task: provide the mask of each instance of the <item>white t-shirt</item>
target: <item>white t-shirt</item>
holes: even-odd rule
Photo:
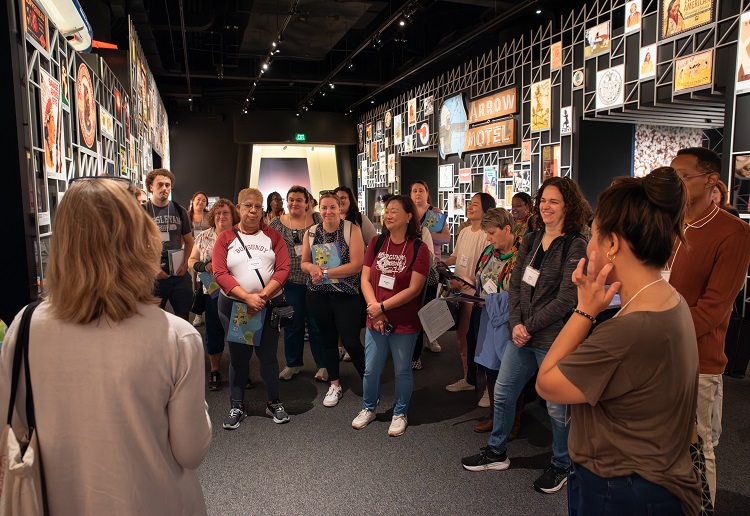
[[[271,238],[262,231],[252,235],[240,233],[241,238],[252,258],[251,261],[239,240],[229,231],[225,237],[231,234],[232,238],[227,247],[227,268],[231,274],[241,287],[249,293],[259,293],[263,288],[255,269],[257,269],[266,285],[270,280],[274,272],[276,259]]]
[[[474,277],[476,264],[481,254],[488,244],[485,231],[481,229],[474,231],[469,227],[460,232],[455,246],[451,256],[456,258],[455,269],[455,275],[462,276]]]

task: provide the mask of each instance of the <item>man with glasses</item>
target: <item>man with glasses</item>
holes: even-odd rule
[[[157,283],[154,296],[161,298],[160,306],[163,310],[169,300],[175,314],[188,321],[193,295],[190,275],[186,274],[188,262],[194,244],[190,220],[186,210],[175,202],[169,199],[175,178],[172,172],[164,168],[152,170],[148,173],[146,179],[146,186],[152,195],[152,199],[143,206],[153,219],[160,231],[162,243],[162,266],[157,276]],[[169,251],[180,250],[184,250],[182,263],[170,273],[169,262]]]
[[[715,152],[704,148],[687,148],[679,150],[671,165],[684,182],[688,199],[685,215],[684,235],[686,243],[676,241],[669,261],[663,275],[686,300],[690,308],[696,332],[699,355],[699,379],[697,412],[698,434],[703,438],[707,480],[713,505],[716,492],[716,467],[714,449],[718,444],[721,431],[722,393],[722,375],[728,360],[723,350],[733,302],[743,283],[750,259],[750,226],[712,203],[712,192],[720,177],[721,159]]]

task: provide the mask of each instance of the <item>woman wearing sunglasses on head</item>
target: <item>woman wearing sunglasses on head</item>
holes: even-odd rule
[[[311,210],[307,188],[296,184],[287,191],[287,212],[271,220],[268,226],[280,232],[287,246],[290,259],[290,275],[285,287],[286,300],[294,309],[294,316],[292,324],[284,328],[284,346],[286,366],[279,375],[280,380],[289,380],[301,371],[303,364],[304,338],[306,324],[308,330],[311,352],[318,368],[315,379],[324,382],[328,380],[328,374],[324,365],[317,324],[307,313],[306,306],[307,287],[306,283],[308,275],[301,270],[301,262],[303,250],[303,237],[309,226],[323,222],[320,214]]]
[[[367,306],[367,324],[365,350],[365,374],[363,380],[363,408],[352,422],[354,429],[361,429],[375,419],[375,411],[380,395],[380,377],[390,351],[395,372],[395,402],[389,436],[403,435],[407,425],[407,410],[412,391],[412,378],[411,359],[414,346],[422,328],[417,312],[422,304],[420,299],[430,268],[430,253],[426,244],[420,241],[421,230],[413,201],[409,197],[397,195],[390,198],[385,207],[383,235],[373,238],[365,255],[361,278],[361,287]]]

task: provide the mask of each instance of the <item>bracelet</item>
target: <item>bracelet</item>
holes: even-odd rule
[[[590,320],[592,324],[596,324],[596,318],[589,314],[580,310],[576,307],[572,312],[578,314]]]
[[[385,313],[384,302],[381,301],[380,304],[381,310],[383,314]]]

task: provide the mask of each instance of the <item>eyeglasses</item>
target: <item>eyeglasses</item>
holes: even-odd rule
[[[215,216],[215,218],[231,217],[231,213],[227,212],[216,212],[214,216]]]
[[[711,172],[702,172],[704,173],[688,174],[684,175],[678,174],[679,178],[683,180],[697,177],[704,176],[710,173]]]
[[[245,210],[250,211],[254,208],[257,211],[261,211],[263,210],[263,206],[259,204],[246,203],[242,203],[238,206],[245,209]]]
[[[299,237],[299,230],[294,230],[292,231],[293,235],[293,242],[296,246],[297,245],[301,244],[301,241]]]

